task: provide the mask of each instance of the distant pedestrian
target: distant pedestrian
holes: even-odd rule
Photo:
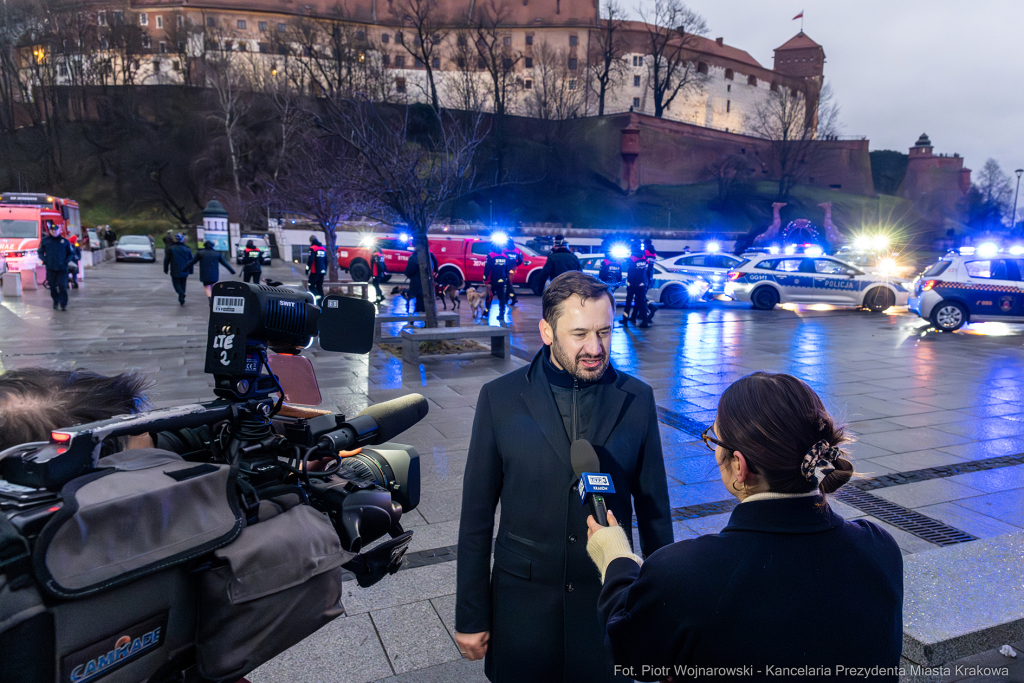
[[[493,250],[488,254],[484,270],[484,280],[489,285],[490,294],[488,298],[487,309],[488,316],[490,311],[490,301],[491,297],[497,298],[499,306],[499,321],[504,321],[508,295],[511,284],[510,272],[512,264],[510,259],[500,247],[495,246]]]
[[[68,263],[74,259],[74,251],[70,242],[60,235],[60,227],[51,221],[47,221],[46,230],[47,234],[41,241],[37,253],[46,267],[47,281],[53,302],[53,310],[66,310],[68,299],[67,291],[68,275]]]
[[[70,235],[69,240],[74,255],[68,266],[70,283],[73,289],[78,289],[78,277],[80,270],[80,266],[82,250],[78,245],[78,235]]]
[[[200,278],[208,298],[212,297],[212,287],[219,279],[219,268],[221,264],[233,274],[237,273],[221,252],[217,251],[211,241],[204,241],[204,249],[200,249],[189,264],[190,268],[198,262],[200,269]]]
[[[371,283],[376,292],[375,304],[381,304],[385,299],[380,286],[381,279],[386,273],[386,265],[382,253],[381,247],[375,243],[373,247],[370,261],[371,275]]]
[[[167,230],[162,239],[165,250],[172,245],[175,241],[174,234],[171,230]]]
[[[185,305],[187,277],[193,273],[193,254],[191,250],[184,242],[185,236],[178,232],[174,237],[175,241],[165,250],[163,269],[165,273],[170,275],[175,292],[178,294],[179,304]]]
[[[628,262],[627,279],[627,294],[623,316],[623,324],[630,323],[636,324],[638,316],[640,321],[640,327],[650,327],[650,315],[647,303],[647,292],[651,282],[650,278],[651,266],[645,255],[641,244],[634,244],[633,253]]]
[[[323,284],[328,267],[328,258],[326,249],[315,236],[311,235],[309,239],[310,241],[310,249],[307,264],[307,270],[309,289],[314,294],[318,303],[324,296]]]
[[[248,240],[243,255],[242,265],[243,267],[243,281],[258,284],[262,273],[262,262],[263,256],[261,251],[255,245],[254,240]]]
[[[523,264],[524,260],[522,251],[517,247],[515,243],[509,240],[501,251],[509,260],[510,271],[509,274],[509,280],[506,288],[509,298],[508,306],[513,306],[517,304],[518,300],[514,290],[514,284],[516,269]]]
[[[547,280],[553,280],[563,273],[571,271],[581,271],[582,268],[576,255],[570,251],[561,234],[554,237],[552,250],[548,255],[544,266],[541,272],[542,287]]]

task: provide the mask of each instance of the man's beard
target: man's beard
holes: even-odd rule
[[[608,354],[603,354],[599,357],[591,355],[581,351],[575,358],[571,358],[568,354],[559,344],[556,337],[551,343],[551,354],[561,367],[575,378],[584,381],[596,381],[601,378],[609,366],[609,359]],[[593,370],[585,368],[580,365],[580,360],[601,360],[600,366]]]

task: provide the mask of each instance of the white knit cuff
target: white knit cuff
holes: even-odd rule
[[[614,559],[621,557],[632,558],[637,564],[642,565],[642,559],[633,553],[623,528],[619,526],[610,526],[602,528],[591,536],[587,545],[588,553],[600,572],[602,584],[604,580],[607,567]]]

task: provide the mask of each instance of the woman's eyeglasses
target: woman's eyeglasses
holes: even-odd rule
[[[720,446],[728,450],[730,449],[722,443],[713,432],[713,425],[706,428],[701,434],[701,438],[708,449],[714,453],[716,450],[716,446]]]

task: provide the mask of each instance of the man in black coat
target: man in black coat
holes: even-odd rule
[[[310,246],[309,255],[307,263],[307,270],[309,289],[314,295],[318,303],[324,296],[323,284],[328,268],[328,257],[326,249],[315,236],[310,236]]]
[[[553,248],[546,258],[546,262],[541,272],[542,283],[553,280],[564,272],[575,271],[583,271],[578,259],[569,249],[562,236],[558,235],[554,239]]]
[[[544,346],[530,364],[483,386],[478,401],[465,473],[457,566],[456,642],[470,660],[486,656],[485,672],[495,683],[598,682],[616,680],[595,609],[601,586],[599,575],[586,553],[587,507],[582,506],[573,486],[576,480],[570,458],[570,443],[579,437],[589,440],[598,454],[601,471],[611,476],[615,492],[607,497],[609,509],[630,528],[635,508],[642,552],[648,555],[673,541],[668,494],[654,397],[650,386],[609,366],[614,304],[606,284],[588,274],[572,272],[555,279],[543,295],[544,320],[539,324]],[[494,570],[490,566],[494,513],[500,499],[501,515],[494,551]]]
[[[639,315],[640,327],[650,327],[650,317],[647,299],[647,292],[652,281],[651,274],[653,268],[644,253],[642,246],[636,245],[633,249],[633,254],[628,261],[627,280],[627,294],[623,316],[623,324],[627,322],[635,324]]]
[[[74,257],[74,251],[69,241],[60,235],[60,227],[52,222],[47,221],[47,234],[41,241],[37,253],[46,268],[47,280],[53,302],[53,310],[66,310],[68,299],[67,289],[68,281],[68,264]]]
[[[511,261],[497,245],[488,255],[484,269],[484,279],[490,287],[490,295],[488,299],[488,316],[490,307],[490,299],[493,297],[497,298],[499,306],[499,321],[504,321],[508,293],[511,289],[511,275],[510,271],[513,266]]]
[[[163,267],[165,274],[170,274],[175,292],[178,294],[179,304],[184,305],[186,294],[187,277],[193,273],[192,263],[193,259],[193,254],[188,246],[184,242],[185,237],[182,233],[177,233],[173,244],[166,248]]]
[[[248,240],[244,249],[242,258],[243,274],[243,281],[255,284],[259,284],[262,271],[263,254],[256,246],[253,240]]]
[[[212,296],[212,287],[219,279],[219,268],[222,264],[233,274],[237,273],[224,257],[222,253],[216,250],[214,244],[205,240],[203,249],[199,250],[190,263],[190,267],[198,263],[200,267],[200,279],[203,284],[208,298]]]

